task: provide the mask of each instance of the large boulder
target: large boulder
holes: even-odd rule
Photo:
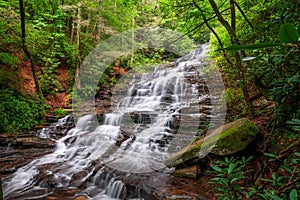
[[[205,137],[200,138],[191,143],[190,145],[175,153],[164,162],[169,167],[174,167],[180,165],[185,164],[196,159],[203,158],[209,153],[221,156],[233,154],[238,152],[246,148],[250,142],[254,139],[256,135],[259,131],[259,128],[247,118],[242,118],[230,123],[224,125],[218,128],[213,130]]]

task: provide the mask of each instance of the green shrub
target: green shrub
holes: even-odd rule
[[[13,90],[4,89],[0,91],[0,102],[1,100],[0,109],[0,132],[18,132],[31,129],[35,125],[39,124],[41,119],[45,113],[45,103],[41,100],[37,101],[25,97],[20,93],[12,91]]]
[[[2,68],[0,70],[0,90],[2,89],[9,88],[14,89],[18,89],[20,86],[20,79],[16,74],[16,73],[6,70],[8,69]]]
[[[6,53],[0,52],[0,63],[5,64],[7,64],[14,68],[17,68],[20,61],[17,57],[13,56],[10,53]]]
[[[64,116],[68,114],[68,112],[62,108],[58,108],[54,110],[54,113],[57,119],[58,118]]]
[[[220,200],[229,199],[227,200],[236,199],[251,199],[274,200],[294,200],[298,199],[298,193],[300,186],[298,179],[300,175],[298,168],[300,161],[300,152],[296,152],[284,159],[278,170],[271,172],[271,174],[265,173],[260,175],[259,181],[255,181],[249,177],[251,171],[255,173],[260,173],[263,171],[256,171],[251,170],[251,165],[248,165],[252,157],[247,158],[243,157],[236,157],[226,158],[223,160],[217,160],[213,162],[211,174],[215,174],[215,177],[211,179],[211,183],[215,186],[216,185],[218,192],[215,196]],[[276,161],[277,155],[269,153],[265,153],[267,160],[267,166],[271,165],[272,162]]]

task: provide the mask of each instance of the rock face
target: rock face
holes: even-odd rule
[[[33,147],[42,148],[55,147],[56,142],[53,140],[46,138],[41,138],[34,136],[30,137],[24,138],[17,138],[14,142],[13,140],[13,145],[22,145],[23,147],[27,147],[29,148]]]
[[[224,125],[218,128],[213,130],[204,138],[200,138],[178,152],[174,154],[164,162],[169,167],[175,167],[179,165],[185,164],[190,161],[202,158],[208,153],[205,153],[211,149],[210,153],[221,156],[228,155],[239,152],[247,147],[250,142],[254,139],[256,135],[259,131],[259,128],[248,119],[243,118]],[[211,150],[212,146],[214,148]]]

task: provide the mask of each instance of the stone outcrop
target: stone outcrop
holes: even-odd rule
[[[196,140],[188,146],[179,151],[175,153],[169,158],[164,163],[169,167],[174,167],[185,164],[189,162],[206,156],[207,152],[217,155],[222,156],[233,154],[238,152],[246,148],[250,142],[254,139],[256,135],[259,131],[259,128],[248,119],[243,118],[224,125],[218,128],[211,131],[206,137],[202,137]]]

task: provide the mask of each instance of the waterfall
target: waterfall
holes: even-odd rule
[[[208,98],[207,94],[199,93],[199,88],[205,87],[198,82],[199,76],[198,72],[204,64],[203,60],[206,54],[207,44],[202,47],[177,60],[177,67],[156,67],[153,72],[133,75],[130,80],[128,88],[124,92],[122,88],[116,88],[115,98],[119,100],[115,105],[112,112],[104,115],[103,122],[98,126],[94,124],[95,116],[91,115],[82,116],[77,122],[75,127],[68,131],[65,136],[57,140],[56,150],[52,153],[39,158],[20,168],[12,175],[4,179],[3,187],[5,199],[25,199],[29,196],[38,198],[42,196],[52,194],[56,188],[79,188],[77,194],[82,194],[91,199],[144,199],[147,194],[151,193],[152,187],[149,178],[144,178],[154,174],[165,174],[168,170],[163,163],[168,156],[190,142],[197,133],[199,122],[205,120],[209,122],[214,115],[199,113],[199,101]],[[127,182],[133,174],[145,182],[147,186],[139,186],[142,191],[134,193]],[[39,134],[43,137],[50,137],[43,131]]]

